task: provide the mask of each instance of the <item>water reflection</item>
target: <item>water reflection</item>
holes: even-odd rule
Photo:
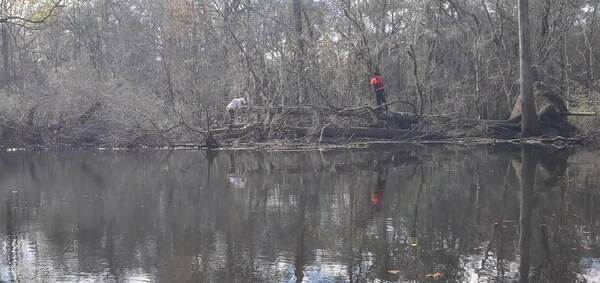
[[[575,282],[584,280],[580,267],[583,263],[582,254],[586,254],[585,250],[592,250],[588,244],[590,237],[580,230],[594,229],[595,224],[579,226],[567,223],[583,216],[576,211],[585,211],[585,204],[572,203],[568,198],[572,190],[570,177],[567,173],[569,168],[566,155],[562,152],[550,153],[531,146],[525,146],[521,152],[521,164],[514,162],[521,184],[520,233],[519,245],[520,259],[519,278],[520,282]],[[586,186],[585,190],[598,190],[595,188]],[[569,213],[569,205],[580,206],[574,207]],[[596,277],[590,280],[596,280],[600,279]],[[561,182],[566,176],[567,180]]]
[[[0,281],[155,280],[180,282],[201,281],[284,281],[288,282],[398,280],[433,281],[515,281],[532,282],[598,280],[600,257],[598,207],[599,186],[597,153],[548,152],[535,149],[496,152],[490,149],[414,147],[386,152],[379,151],[287,153],[244,152],[64,152],[60,153],[22,152],[0,154],[0,268]]]
[[[538,155],[537,148],[528,145],[524,145],[521,150],[521,164],[519,165],[515,162],[515,168],[521,182],[521,196],[519,222],[519,241],[520,263],[519,270],[520,278],[519,282],[529,282],[530,266],[530,249],[532,229],[532,214],[535,204],[535,184]]]

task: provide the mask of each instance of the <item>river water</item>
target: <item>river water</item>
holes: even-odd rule
[[[244,282],[455,281],[463,282],[510,281],[527,278],[533,282],[600,281],[600,152],[452,147],[408,147],[389,150],[349,150],[294,152],[227,151],[213,153],[190,151],[157,151],[5,152],[0,154],[0,281],[85,281]]]

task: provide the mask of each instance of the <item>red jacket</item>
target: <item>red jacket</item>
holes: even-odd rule
[[[373,76],[373,77],[370,82],[371,85],[373,85],[376,91],[383,91],[384,89],[384,80],[383,76]]]

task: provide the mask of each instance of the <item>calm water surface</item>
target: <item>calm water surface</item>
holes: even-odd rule
[[[600,152],[580,152],[459,148],[416,147],[383,151],[280,152],[235,151],[212,153],[187,151],[123,152],[0,152],[0,281],[82,281],[247,282],[408,281],[465,282],[510,281],[526,278],[533,282],[600,282]]]

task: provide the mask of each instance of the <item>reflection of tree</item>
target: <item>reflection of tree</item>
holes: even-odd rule
[[[418,229],[419,211],[419,206],[421,201],[421,197],[425,186],[425,175],[424,170],[422,166],[419,166],[420,178],[417,194],[415,203],[414,204],[414,219],[412,223],[411,234],[411,245],[416,246],[418,246],[418,237],[417,233]]]
[[[296,226],[298,230],[298,233],[296,241],[296,247],[294,261],[294,274],[296,278],[296,282],[302,282],[304,278],[304,270],[306,263],[306,253],[307,253],[305,245],[306,228],[306,214],[307,198],[306,193],[300,193],[299,198],[298,204],[297,221]]]
[[[0,172],[0,188],[21,187],[21,203],[28,202],[18,211],[33,211],[25,214],[0,210],[2,222],[19,214],[27,220],[18,223],[38,232],[36,259],[53,265],[43,267],[50,275],[75,270],[84,274],[102,273],[103,278],[123,280],[132,272],[152,274],[156,280],[201,281],[256,281],[300,279],[313,280],[315,265],[340,265],[341,274],[320,274],[329,281],[408,280],[423,281],[429,273],[443,272],[447,280],[463,281],[467,275],[466,263],[473,257],[479,268],[482,253],[488,254],[485,270],[482,279],[505,281],[516,280],[515,269],[503,271],[518,262],[518,218],[523,207],[517,198],[523,193],[508,189],[519,180],[505,170],[510,159],[505,153],[448,151],[380,153],[372,152],[266,153],[235,152],[235,167],[245,175],[246,190],[228,189],[229,154],[206,156],[201,152],[143,153],[55,154],[43,153],[32,163],[22,156],[0,157],[6,172]],[[570,206],[558,206],[564,195],[556,190],[565,180],[559,177],[552,182],[545,181],[562,171],[551,169],[539,158],[543,174],[538,172],[530,222],[530,278],[536,282],[558,277],[569,283],[582,271],[577,265],[581,252],[571,250],[582,240],[576,231],[584,225],[597,229],[598,224],[588,222],[599,192],[592,190],[569,190]],[[571,175],[584,183],[579,169],[570,165]],[[0,237],[8,233],[15,226],[0,225]],[[12,265],[21,267],[25,261],[17,258]],[[21,238],[12,237],[21,245],[28,244]],[[373,202],[373,194],[378,196],[377,206]]]
[[[6,197],[6,249],[5,253],[7,258],[9,281],[20,281],[19,276],[17,274],[17,264],[19,260],[19,255],[22,255],[19,251],[19,221],[18,217],[19,199],[19,191],[10,191]]]
[[[503,224],[506,218],[507,220],[507,202],[509,195],[509,188],[511,188],[509,180],[510,173],[513,172],[510,162],[507,165],[502,187],[503,191],[500,202],[502,206],[498,214],[495,219],[490,237],[491,237],[485,248],[482,261],[479,268],[476,268],[476,272],[479,277],[483,272],[488,272],[495,269],[495,277],[500,280],[505,278],[505,274],[508,270],[508,266],[505,260],[504,250],[507,243],[505,243],[508,231],[507,226]],[[491,256],[493,256],[492,250],[495,246],[496,250],[496,262],[488,266],[488,261],[491,261]]]
[[[529,282],[530,260],[530,248],[532,225],[532,215],[535,195],[534,194],[535,179],[537,163],[536,149],[524,144],[521,153],[521,161],[522,163],[520,172],[521,180],[521,194],[520,215],[519,219],[520,231],[519,243],[520,259],[519,271],[520,277],[520,282]]]
[[[521,164],[515,167],[521,182],[521,196],[519,224],[520,235],[519,240],[519,251],[520,255],[519,274],[520,283],[532,281],[536,282],[551,281],[570,282],[579,281],[578,275],[581,271],[578,263],[580,256],[576,255],[577,249],[572,247],[579,245],[578,236],[573,233],[576,228],[565,227],[565,223],[560,224],[560,219],[565,217],[559,214],[570,213],[562,209],[560,204],[554,207],[548,207],[546,199],[552,199],[555,190],[566,170],[566,154],[551,154],[539,148],[525,145],[521,151]],[[562,192],[558,190],[557,201],[562,201]]]

